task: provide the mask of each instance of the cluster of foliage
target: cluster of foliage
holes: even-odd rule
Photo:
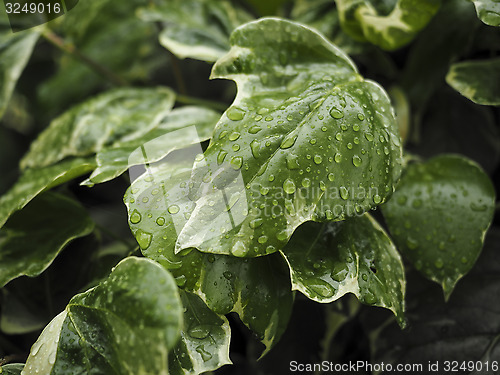
[[[44,25],[12,34],[6,16],[0,20],[0,161],[0,288],[0,374],[197,374],[205,372],[266,374],[287,372],[289,360],[304,362],[365,360],[377,363],[423,363],[438,360],[500,361],[500,261],[498,255],[500,232],[493,226],[496,188],[489,177],[497,174],[500,157],[500,3],[496,0],[238,0],[157,0],[143,1],[81,0],[71,12]]]

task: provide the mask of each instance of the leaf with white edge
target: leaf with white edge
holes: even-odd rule
[[[425,163],[409,164],[393,197],[382,209],[386,221],[397,247],[425,277],[442,285],[446,300],[450,296],[457,282],[472,268],[482,249],[485,234],[492,221],[495,205],[495,192],[491,181],[477,164],[466,158],[456,155],[443,155],[431,159]]]
[[[48,166],[71,156],[88,156],[98,152],[107,147],[118,146],[123,143],[141,136],[156,127],[173,106],[176,95],[168,88],[143,89],[133,88],[124,88],[108,91],[74,107],[52,121],[49,127],[43,131],[31,145],[30,150],[21,161],[21,169]]]
[[[388,15],[380,14],[379,10],[375,7],[372,0],[335,0],[338,8],[341,24],[344,30],[355,39],[363,41],[368,41],[386,50],[394,50],[402,47],[412,41],[419,31],[425,27],[439,9],[442,0],[398,0],[391,12]]]
[[[179,58],[192,58],[209,62],[213,62],[225,54],[229,49],[229,35],[235,28],[245,22],[249,21],[253,18],[239,7],[234,7],[229,1],[221,0],[169,0],[139,10],[139,17],[146,21],[164,22],[164,28],[159,37],[161,44]]]
[[[152,261],[144,258],[129,257],[119,263],[107,279],[96,287],[72,298],[65,310],[50,322],[33,346],[22,375],[48,374],[55,375],[68,373],[68,368],[75,374],[85,374],[91,372],[113,375],[152,374],[169,375],[168,367],[169,353],[177,344],[183,320],[182,313],[182,305],[174,279],[165,269]]]
[[[281,252],[289,265],[293,289],[299,291],[314,301],[328,303],[335,301],[347,293],[353,293],[363,303],[390,309],[395,315],[400,326],[405,326],[404,313],[405,275],[402,260],[393,243],[381,227],[368,213],[363,216],[350,218],[344,221],[323,224],[307,223],[299,227],[287,246]]]
[[[0,374],[5,375],[21,375],[21,373],[24,367],[24,364],[21,364],[17,363],[15,364],[9,364],[1,366],[0,367]]]
[[[202,300],[197,296],[191,293],[181,291],[181,297],[184,308],[184,328],[181,334],[181,338],[169,359],[169,366],[170,374],[197,375],[209,371],[213,371],[223,366],[223,365],[232,363],[229,357],[229,347],[231,335],[229,323],[224,316],[220,316],[210,310]]]
[[[132,166],[141,164],[157,162],[174,150],[209,139],[215,125],[220,117],[220,113],[203,107],[185,106],[174,110],[163,118],[156,128],[141,136],[123,143],[118,147],[106,148],[97,153],[96,160],[98,166],[89,178],[82,184],[89,185],[106,182],[119,176]]]
[[[156,261],[172,272],[179,286],[199,295],[213,312],[223,315],[233,312],[238,313],[241,319],[266,345],[266,353],[278,341],[285,329],[290,316],[293,300],[288,271],[284,260],[277,254],[256,258],[241,258],[203,253],[193,249],[186,250],[178,254],[174,252],[173,242],[166,239],[176,236],[176,225],[186,220],[185,204],[167,204],[164,195],[178,193],[170,191],[169,184],[176,185],[185,181],[191,172],[190,168],[176,170],[176,166],[165,163],[156,168],[153,179],[147,172],[145,178],[140,178],[133,183],[124,198],[129,214],[129,225],[144,255]],[[143,188],[146,194],[138,194]],[[167,216],[162,212],[173,212]],[[157,207],[166,207],[159,211]]]
[[[83,175],[93,170],[95,166],[93,158],[85,159],[78,158],[63,161],[54,165],[42,168],[30,169],[26,170],[23,174],[10,190],[0,197],[0,229],[12,214],[26,206],[31,200],[44,191],[59,185]]]
[[[149,209],[155,218],[159,217],[175,223],[175,233],[165,233],[165,248],[175,247],[176,252],[193,247],[203,252],[247,257],[260,256],[279,251],[286,243],[297,226],[306,221],[337,221],[375,207],[384,202],[392,193],[401,171],[401,145],[397,126],[389,100],[384,90],[375,83],[360,77],[351,61],[344,54],[315,31],[294,22],[270,18],[249,23],[237,29],[231,36],[232,50],[215,64],[212,77],[231,78],[237,82],[239,91],[235,101],[217,124],[211,143],[205,153],[196,159],[189,177],[168,180],[161,172],[148,174],[136,181],[132,190],[136,204],[132,208],[144,216]]]
[[[11,217],[0,231],[0,288],[10,281],[22,275],[33,277],[43,272],[68,243],[74,239],[90,234],[94,228],[94,224],[82,206],[75,201],[59,194],[48,192],[37,197],[21,211],[16,213]]]
[[[500,2],[497,0],[472,0],[475,6],[478,17],[486,24],[490,26],[500,26]]]
[[[500,106],[500,57],[487,60],[476,61],[468,61],[452,64],[446,77],[446,82],[465,97],[477,104],[484,105],[489,105]],[[500,7],[500,3],[497,5]]]
[[[0,119],[1,119],[8,105],[11,96],[14,90],[15,86],[31,55],[35,45],[40,35],[39,31],[33,29],[21,32],[13,33],[9,26],[8,21],[2,19],[0,22]],[[7,16],[2,14],[2,18]]]

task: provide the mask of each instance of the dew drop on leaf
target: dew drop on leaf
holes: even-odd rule
[[[333,118],[338,119],[340,119],[344,117],[344,112],[334,107],[330,110],[330,114]]]
[[[245,114],[245,111],[238,107],[230,107],[227,112],[227,116],[230,120],[234,121],[238,121],[243,119]]]
[[[140,222],[142,218],[140,213],[136,210],[134,210],[130,216],[130,221],[132,224],[136,224]]]
[[[151,244],[152,236],[150,233],[146,232],[141,229],[138,229],[135,234],[136,239],[140,247],[144,250],[148,248],[149,248],[150,244]]]

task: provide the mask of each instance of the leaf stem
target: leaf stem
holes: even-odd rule
[[[186,95],[180,94],[176,94],[176,100],[178,103],[200,105],[212,108],[217,110],[224,111],[228,108],[225,104],[215,101],[203,99],[196,98]]]
[[[61,50],[67,53],[80,61],[85,64],[97,73],[105,78],[115,85],[118,86],[125,86],[129,84],[126,81],[104,66],[95,61],[82,53],[72,44],[67,42],[61,37],[49,29],[45,29],[45,30],[42,34],[43,37],[52,44]]]

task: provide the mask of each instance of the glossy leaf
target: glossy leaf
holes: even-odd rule
[[[229,35],[236,27],[243,23],[251,20],[250,16],[240,8],[234,8],[229,1],[221,0],[172,0],[165,2],[165,1],[141,10],[139,14],[142,19],[147,21],[164,22],[164,28],[159,37],[161,44],[179,58],[192,58],[212,62],[225,54],[229,49]]]
[[[312,300],[323,303],[333,302],[347,293],[354,293],[359,300],[365,304],[388,308],[395,314],[399,323],[404,327],[404,305],[405,277],[403,264],[400,256],[391,240],[375,220],[369,214],[352,218],[340,222],[319,224],[307,223],[298,228],[295,234],[282,252],[289,266],[293,289],[301,292]]]
[[[244,323],[265,343],[267,352],[278,341],[285,329],[291,312],[292,298],[289,276],[284,262],[278,254],[254,259],[243,259],[221,255],[205,254],[191,248],[175,255],[173,243],[167,239],[176,235],[176,225],[184,220],[186,212],[183,204],[174,204],[165,206],[166,201],[159,192],[178,193],[170,191],[170,186],[185,180],[190,173],[190,169],[164,163],[155,169],[151,168],[154,172],[154,179],[148,173],[134,182],[124,198],[129,214],[129,224],[143,254],[161,264],[173,273],[179,286],[199,295],[212,311],[221,315],[236,311]],[[176,214],[165,215],[168,209]],[[142,188],[146,188],[144,195],[139,192]],[[164,209],[155,209],[156,205]]]
[[[181,292],[181,297],[184,308],[184,328],[181,334],[181,338],[169,359],[169,366],[170,374],[174,375],[178,374],[193,375],[197,375],[209,371],[213,371],[226,364],[232,363],[229,357],[229,348],[231,333],[229,323],[224,316],[220,316],[211,311],[199,297],[188,292]]]
[[[500,91],[499,87],[500,77],[500,58],[495,58],[487,60],[462,62],[451,65],[446,78],[447,83],[463,95],[475,103],[483,105],[500,105]],[[497,6],[500,8],[500,4]]]
[[[500,3],[496,0],[472,0],[476,8],[477,14],[480,19],[486,24],[492,26],[500,26]]]
[[[167,88],[149,89],[125,88],[109,91],[74,107],[52,121],[50,125],[31,145],[30,149],[21,162],[21,167],[25,169],[50,165],[71,156],[87,156],[100,151],[105,147],[115,146],[141,136],[157,126],[161,120],[170,110],[174,103],[174,93]]]
[[[305,26],[278,19],[264,19],[241,26],[232,36],[233,47],[230,53],[215,64],[212,77],[230,77],[238,83],[239,92],[235,101],[217,124],[212,141],[204,155],[196,159],[189,177],[170,179],[161,174],[149,173],[135,182],[132,189],[134,202],[130,205],[130,212],[138,211],[143,217],[150,213],[155,219],[161,217],[176,227],[165,233],[164,249],[174,247],[176,252],[193,247],[207,253],[228,254],[241,257],[266,255],[281,249],[299,225],[308,220],[323,221],[340,220],[377,206],[391,195],[401,170],[401,146],[397,127],[388,97],[380,86],[359,76],[350,60],[320,35]],[[271,46],[270,39],[282,34],[281,44]]]
[[[76,202],[59,194],[51,193],[46,193],[34,200],[21,211],[13,215],[0,232],[0,288],[11,280],[22,275],[33,277],[38,275],[48,267],[63,248],[73,239],[87,235],[93,231],[94,224],[83,207]]]
[[[34,198],[43,191],[47,190],[85,174],[94,169],[95,165],[92,159],[84,159],[79,158],[67,160],[47,167],[26,170],[13,187],[6,193],[0,197],[0,228],[4,225],[8,218],[16,211],[20,210],[24,207]]]
[[[21,375],[21,373],[24,367],[24,364],[20,364],[16,363],[17,364],[9,364],[1,366],[0,367],[0,374],[5,375]]]
[[[177,287],[171,275],[156,263],[143,258],[127,258],[118,264],[107,280],[96,287],[72,298],[65,310],[49,323],[31,349],[30,355],[27,360],[23,375],[40,374],[67,374],[69,368],[72,373],[87,373],[89,369],[97,373],[124,375],[141,373],[168,374],[168,362],[169,352],[177,343],[182,325],[182,307]]]
[[[495,204],[495,194],[493,186],[487,175],[473,162],[460,156],[445,155],[434,158],[425,163],[409,165],[393,197],[382,209],[392,235],[397,246],[422,274],[428,278],[442,285],[446,300],[450,296],[458,280],[464,276],[473,266],[481,251],[485,234],[492,220]]]
[[[395,50],[409,43],[417,34],[422,29],[426,26],[438,10],[441,2],[440,0],[398,0],[396,4],[390,13],[386,15],[380,13],[374,5],[372,0],[336,0],[342,27],[348,33],[354,38],[361,40],[365,40],[387,50]]]
[[[500,264],[498,254],[500,246],[500,234],[496,228],[488,233],[485,244],[485,248],[473,270],[457,287],[449,301],[445,302],[435,286],[415,275],[408,275],[408,314],[410,329],[402,331],[394,324],[372,325],[373,330],[371,335],[373,352],[372,363],[391,363],[395,369],[397,364],[434,363],[439,362],[439,370],[444,370],[444,361],[458,361],[459,367],[464,360],[466,371],[457,372],[474,375],[498,373],[498,368],[491,368],[500,355],[500,321],[496,318],[500,313],[500,300],[494,297],[500,293]],[[373,311],[367,310],[363,320],[368,322],[373,315]]]
[[[157,162],[174,150],[209,139],[216,123],[220,117],[220,114],[212,110],[200,107],[185,106],[174,110],[163,118],[157,127],[147,133],[122,143],[119,147],[106,148],[97,153],[96,159],[98,166],[86,182],[84,184],[91,185],[108,181],[119,176],[132,166],[147,163]],[[141,146],[145,148],[146,156],[138,150]]]
[[[30,30],[14,33],[12,32],[6,19],[6,15],[2,15],[0,21],[0,119],[2,118],[18,80],[26,65],[31,55],[35,45],[40,35],[38,30]]]

